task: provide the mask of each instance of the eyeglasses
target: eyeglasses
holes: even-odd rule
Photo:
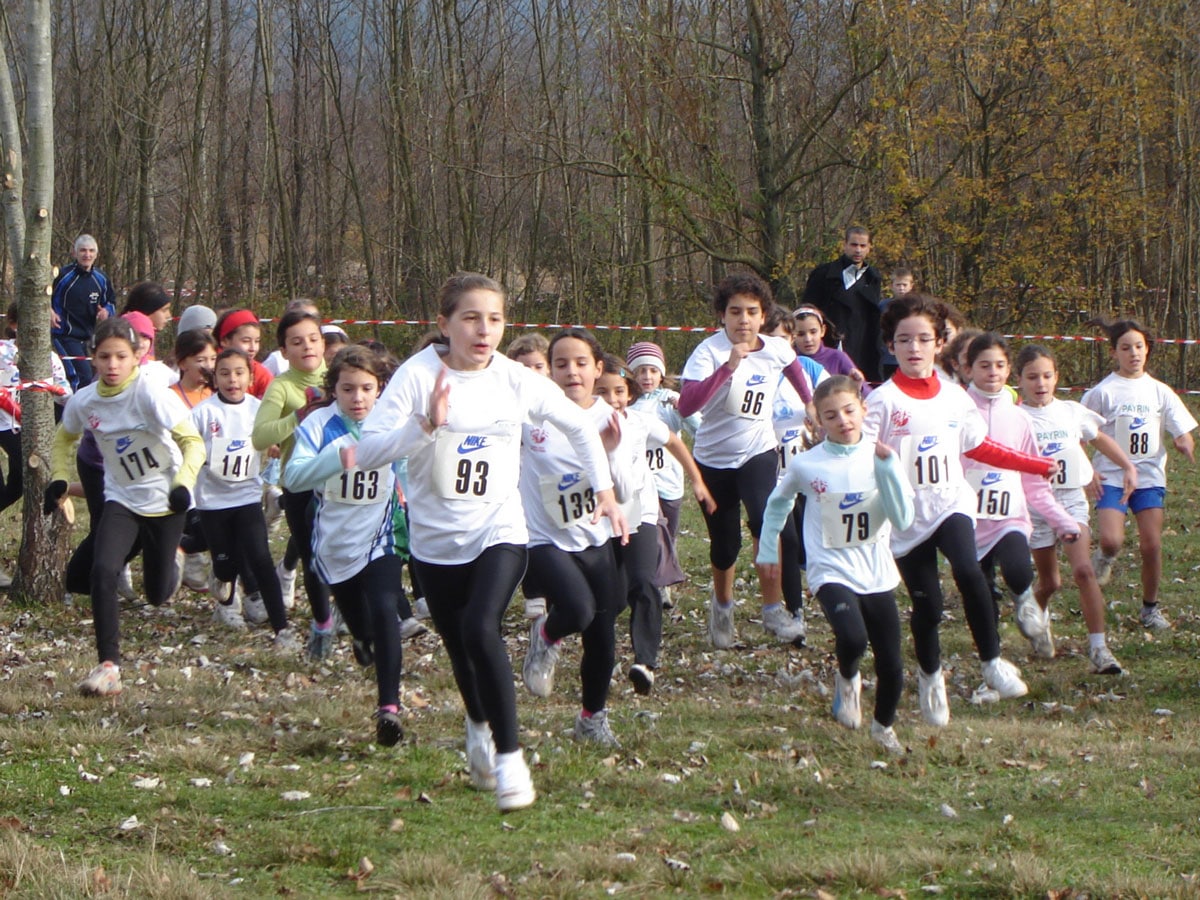
[[[927,346],[935,342],[938,339],[932,335],[919,335],[917,336],[904,336],[895,338],[893,342],[895,345],[904,347],[916,345]]]

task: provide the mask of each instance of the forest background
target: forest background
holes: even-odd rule
[[[512,0],[437,3],[417,0],[57,0],[53,4],[55,125],[54,260],[65,261],[76,233],[97,235],[103,265],[119,286],[148,277],[174,285],[178,302],[245,303],[272,315],[287,296],[314,296],[331,312],[375,318],[431,318],[437,284],[456,268],[490,272],[514,289],[513,321],[708,325],[707,288],[728,269],[748,266],[769,278],[783,301],[794,302],[812,265],[836,255],[845,226],[860,222],[873,230],[877,265],[911,265],[926,288],[961,305],[977,323],[1006,330],[1094,334],[1081,324],[1097,313],[1133,312],[1166,337],[1196,337],[1200,207],[1196,176],[1200,120],[1199,7],[1177,0],[1020,0],[929,2]],[[0,12],[20,100],[22,3]],[[1195,363],[1182,347],[1168,356],[1176,385],[1189,383]],[[0,257],[0,301],[11,299],[11,261]]]

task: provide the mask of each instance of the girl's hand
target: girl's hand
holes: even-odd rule
[[[1057,534],[1059,540],[1066,544],[1071,544],[1076,542],[1080,536],[1079,530],[1069,531]]]
[[[350,445],[341,448],[339,452],[339,458],[344,469],[348,470],[354,468],[356,464],[356,445]],[[397,480],[397,490],[399,490],[399,483]]]
[[[598,524],[602,517],[609,519],[614,536],[619,538],[622,546],[627,545],[629,541],[629,526],[621,509],[615,498],[615,492],[611,489],[597,492],[595,511],[591,520],[591,524]]]
[[[1093,478],[1083,489],[1088,499],[1094,503],[1098,501],[1102,495],[1103,491],[1102,479],[1098,474],[1094,474]]]
[[[680,396],[678,392],[674,391],[667,391],[661,401],[662,405],[677,409]]]
[[[436,429],[445,425],[448,420],[448,414],[450,386],[446,381],[446,369],[443,365],[437,376],[433,390],[430,396],[427,419],[432,429]]]
[[[1194,444],[1194,440],[1190,432],[1187,432],[1174,438],[1174,445],[1179,452],[1186,456],[1190,463],[1195,463]]]
[[[273,445],[266,451],[268,459],[277,459],[281,458],[281,448],[277,445]]]
[[[692,481],[692,489],[694,497],[704,510],[711,516],[716,511],[717,505],[707,488],[703,480],[697,479]]]
[[[732,371],[736,370],[741,361],[752,352],[753,348],[749,343],[740,343],[732,345],[728,360],[723,364]]]
[[[894,451],[886,444],[882,442],[877,442],[875,446],[875,454],[880,460],[885,460],[894,455]]]
[[[866,381],[864,373],[859,368],[853,368],[848,374],[852,379],[861,385]]]
[[[600,433],[603,446],[607,453],[613,453],[620,444],[621,434],[620,414],[614,411],[607,423]]]
[[[1138,475],[1135,467],[1131,466],[1124,470],[1123,489],[1123,493],[1121,497],[1121,503],[1126,505],[1131,494],[1137,489],[1138,483]]]

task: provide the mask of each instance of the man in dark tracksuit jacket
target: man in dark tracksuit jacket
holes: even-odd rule
[[[854,226],[847,230],[842,254],[838,260],[815,267],[809,276],[802,298],[803,303],[815,305],[842,336],[841,346],[871,382],[879,382],[879,333],[881,289],[881,277],[879,271],[865,262],[871,248],[869,232],[865,228]],[[837,341],[827,334],[825,342],[837,347]]]
[[[73,250],[74,261],[61,269],[53,284],[51,320],[51,333],[54,350],[62,359],[68,379],[76,392],[94,379],[90,359],[90,344],[97,322],[115,314],[115,293],[109,278],[95,266],[98,248],[94,237],[84,234],[76,239]]]

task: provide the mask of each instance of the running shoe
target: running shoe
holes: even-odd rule
[[[182,579],[185,586],[194,592],[204,592],[208,590],[210,565],[208,554],[202,552],[198,553],[186,553],[184,561]]]
[[[488,722],[474,723],[468,715],[465,719],[466,727],[466,748],[470,782],[473,788],[483,791],[496,790],[497,782],[495,774],[496,756],[494,741]]]
[[[894,732],[894,728],[890,726],[883,726],[877,721],[872,721],[870,729],[870,735],[872,739],[890,754],[898,756],[904,755],[905,749]]]
[[[940,667],[935,673],[928,675],[918,667],[918,690],[920,710],[925,723],[937,727],[944,727],[949,723],[950,715],[943,671]]]
[[[365,668],[373,664],[374,660],[373,647],[371,642],[357,639],[352,640],[352,652],[355,659],[358,664]]]
[[[1149,605],[1143,604],[1139,616],[1141,624],[1144,628],[1157,631],[1162,630],[1170,630],[1172,626],[1162,613],[1158,604]]]
[[[1019,670],[1016,666],[1000,657],[987,661],[983,666],[983,677],[988,688],[996,691],[1001,699],[1011,699],[1023,696],[1028,693],[1028,687],[1022,679]]]
[[[794,644],[798,641],[802,644],[806,636],[806,629],[802,614],[800,618],[795,618],[782,604],[778,604],[763,610],[762,621],[764,630],[773,635],[781,642]]]
[[[847,729],[858,729],[861,725],[861,674],[856,672],[852,678],[846,679],[838,671],[835,675],[835,686],[832,705],[832,712],[835,719]]]
[[[1014,597],[1016,623],[1021,634],[1033,644],[1046,627],[1042,610],[1033,595],[1032,589],[1027,589],[1021,594]]]
[[[523,757],[522,751],[518,750],[509,753],[497,754],[494,775],[496,783],[496,797],[499,810],[503,812],[525,808],[532,805],[536,799],[536,792],[532,783],[531,775]]]
[[[1092,647],[1089,652],[1090,670],[1091,674],[1116,675],[1122,674],[1123,669],[1107,646]]]
[[[245,621],[252,625],[258,625],[268,622],[269,616],[263,598],[259,592],[255,592],[244,597],[242,601],[242,610]]]
[[[295,607],[295,596],[297,576],[297,569],[287,569],[281,560],[275,569],[280,585],[284,608],[290,610]]]
[[[428,604],[426,598],[422,597],[416,599],[412,606],[413,613],[413,617],[422,620],[430,618]]]
[[[734,621],[734,604],[732,600],[727,603],[720,603],[714,594],[710,598],[708,621],[708,635],[711,645],[718,649],[730,649],[736,641],[736,631]]]
[[[117,586],[117,594],[121,599],[130,600],[135,600],[138,596],[132,584],[132,574],[130,565],[126,564],[123,568],[119,576]]]
[[[642,664],[634,664],[629,671],[629,678],[633,685],[635,693],[641,695],[647,695],[651,693],[655,680],[654,670],[647,666]]]
[[[301,644],[293,628],[287,627],[274,634],[272,643],[273,649],[277,652],[285,654],[293,654],[297,652],[301,649]]]
[[[395,712],[378,709],[375,714],[376,728],[376,743],[381,746],[392,747],[399,743],[404,737],[401,717]]]
[[[306,650],[306,657],[311,662],[319,662],[331,655],[336,637],[336,631],[331,627],[326,630],[320,629],[314,621],[310,626],[310,632]]]
[[[1043,632],[1031,641],[1034,656],[1043,659],[1054,659],[1056,652],[1051,627],[1051,622],[1049,610],[1042,610],[1043,622]]]
[[[400,621],[399,628],[401,638],[405,640],[427,633],[428,628],[414,615]]]
[[[214,606],[214,612],[213,617],[214,621],[226,627],[241,630],[246,628],[246,622],[241,611],[235,603],[227,603],[217,602]]]
[[[85,696],[109,696],[121,693],[122,687],[119,667],[111,661],[105,661],[94,668],[77,686],[81,694]]]
[[[573,735],[575,740],[584,743],[592,743],[605,747],[618,749],[622,746],[609,725],[607,710],[599,710],[586,718],[582,713],[578,714],[574,727]]]
[[[531,694],[541,697],[548,697],[552,693],[555,669],[559,653],[557,646],[549,643],[543,636],[543,628],[548,616],[544,614],[531,623],[529,646],[524,662],[522,671],[524,683]]]

